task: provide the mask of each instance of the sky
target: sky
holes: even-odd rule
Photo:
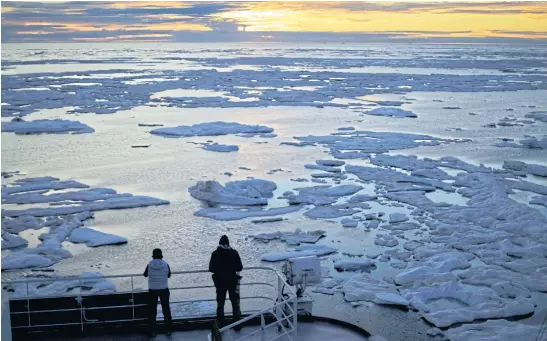
[[[333,2],[311,1],[262,1],[218,2],[204,1],[182,2],[153,2],[143,1],[123,2],[67,1],[41,2],[1,1],[1,43],[60,42],[185,42],[234,41],[301,41],[318,40],[381,41],[432,40],[436,39],[453,40],[547,40],[547,1],[460,1],[428,2],[412,0],[408,1],[388,1],[365,2],[349,1]]]

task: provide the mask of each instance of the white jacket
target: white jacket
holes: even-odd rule
[[[149,262],[147,270],[148,270],[148,283],[149,289],[155,290],[166,289],[168,288],[168,281],[169,267],[167,263],[161,259],[154,259]]]

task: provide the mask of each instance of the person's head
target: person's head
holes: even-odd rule
[[[223,246],[228,247],[230,246],[228,237],[225,235],[224,235],[220,238],[219,245]]]
[[[153,250],[152,257],[154,259],[163,259],[162,250],[158,248],[157,248]]]

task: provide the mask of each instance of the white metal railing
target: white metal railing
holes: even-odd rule
[[[135,280],[146,281],[142,274],[128,274],[121,275],[86,277],[71,277],[45,278],[21,280],[5,281],[2,285],[26,285],[26,296],[13,298],[15,300],[27,300],[26,311],[11,312],[12,315],[26,314],[29,323],[25,326],[12,327],[12,329],[38,327],[79,325],[83,333],[85,325],[100,323],[114,323],[146,320],[146,318],[136,318],[134,309],[148,304],[135,304],[134,294],[148,291],[141,288],[135,288]],[[260,311],[253,310],[245,311],[243,313],[252,315],[221,329],[222,335],[228,335],[233,328],[249,320],[261,316],[261,331],[275,325],[282,328],[284,332],[281,336],[296,330],[297,304],[297,298],[295,293],[288,285],[278,271],[269,267],[249,267],[242,270],[246,273],[253,271],[267,271],[274,274],[277,279],[277,287],[269,282],[254,281],[239,284],[242,286],[269,287],[276,289],[277,294],[272,296],[261,295],[245,296],[240,297],[241,300],[265,300],[270,301],[274,304]],[[53,294],[49,295],[29,294],[29,284],[35,283],[39,284],[60,282],[77,281],[80,289],[79,293]],[[30,310],[30,300],[42,298],[60,298],[62,297],[75,297],[78,303],[78,308],[54,309],[35,311]],[[42,313],[53,312],[66,312],[73,311],[80,314],[80,322],[74,322],[42,325],[33,323],[31,314],[38,312]],[[83,291],[86,282],[92,280],[103,280],[101,279],[118,280],[130,280],[130,285],[128,289],[114,292],[96,293]],[[109,295],[114,294],[131,294],[130,304],[126,305],[91,307],[86,307],[84,301],[85,297],[92,296]],[[132,308],[133,314],[132,318],[124,319],[103,321],[91,320],[86,317],[86,312],[102,309],[128,308]],[[170,284],[169,290],[173,292],[200,289],[213,289],[214,285],[174,286]],[[190,270],[173,272],[169,283],[172,283],[175,276],[186,276],[194,274],[209,274],[208,270]],[[204,298],[202,299],[180,300],[170,301],[170,305],[204,302],[215,302],[217,298]],[[182,316],[172,316],[178,319],[203,317],[216,317],[216,312],[207,314]],[[275,315],[275,322],[266,326],[264,317],[269,314]],[[284,287],[287,287],[288,294],[284,295]],[[284,313],[289,308],[290,314]],[[288,329],[282,324],[287,323]],[[241,340],[246,337],[236,339]]]
[[[273,341],[285,336],[291,341],[293,341],[292,336],[296,336],[298,321],[298,299],[297,295],[280,274],[276,271],[278,279],[278,290],[276,302],[274,305],[250,315],[245,318],[223,327],[219,331],[222,341],[240,341],[248,339],[255,335],[260,334],[262,341]],[[240,327],[248,321],[260,317],[260,328],[254,330],[245,334],[235,336],[234,329]],[[267,339],[267,330],[272,327],[277,327],[279,332],[275,335]],[[273,322],[266,324],[266,315],[273,316]],[[214,341],[211,332],[208,336],[208,341]],[[289,293],[285,296],[284,289],[286,286]]]

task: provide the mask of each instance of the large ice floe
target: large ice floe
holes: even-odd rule
[[[513,170],[518,172],[522,172],[524,174],[530,174],[538,176],[547,177],[547,166],[545,166],[534,164],[529,164],[519,161],[505,161],[503,164],[503,168]]]
[[[452,341],[514,341],[516,340],[545,341],[545,333],[541,339],[541,325],[530,325],[517,322],[512,322],[502,319],[500,320],[490,320],[481,323],[465,324],[461,326],[447,330],[445,333],[448,338]]]
[[[303,136],[294,138],[299,141],[296,145],[300,144],[313,145],[319,144],[331,148],[330,152],[336,158],[350,159],[353,158],[368,158],[369,153],[383,153],[391,150],[408,149],[423,146],[432,146],[446,143],[465,142],[469,140],[445,139],[425,135],[402,133],[365,131],[344,131],[325,136]]]
[[[81,227],[74,230],[70,235],[68,241],[75,243],[85,243],[87,246],[94,247],[106,245],[111,245],[122,244],[127,243],[127,239],[113,234],[110,234],[95,230],[94,229]]]
[[[2,185],[2,205],[25,204],[29,206],[38,204],[42,206],[19,209],[2,209],[2,237],[8,247],[26,246],[26,241],[15,234],[31,229],[49,228],[48,232],[43,233],[38,237],[41,242],[36,248],[24,248],[15,250],[2,259],[2,270],[48,267],[64,259],[72,257],[71,253],[62,248],[62,243],[70,237],[75,242],[85,242],[91,246],[127,242],[124,238],[106,234],[86,228],[78,231],[86,220],[93,217],[92,211],[140,207],[169,204],[167,201],[145,196],[135,196],[131,194],[118,194],[115,190],[106,188],[87,189],[74,191],[69,189],[89,188],[89,186],[72,180],[63,181],[53,177],[32,178],[20,179],[9,185]],[[55,190],[64,190],[56,194]]]
[[[476,287],[471,290],[455,282],[447,282],[445,283],[438,283],[428,286],[418,287],[401,290],[402,296],[409,301],[411,307],[420,311],[425,319],[437,327],[448,327],[456,323],[469,322],[480,319],[502,318],[529,314],[534,312],[535,306],[531,300],[523,298],[507,299],[499,297],[494,291],[489,288],[482,288]]]
[[[38,134],[67,133],[78,134],[94,132],[94,129],[78,121],[65,120],[61,119],[55,119],[51,120],[43,119],[45,120],[25,121],[23,120],[7,122],[2,122],[1,127],[2,132],[13,132],[17,134]]]
[[[379,304],[408,306],[408,301],[398,294],[396,287],[393,285],[383,281],[374,279],[365,274],[360,274],[352,277],[342,285],[342,290],[345,300],[349,302],[367,301]]]
[[[157,128],[150,131],[151,134],[160,135],[168,137],[180,137],[203,136],[213,136],[233,134],[261,134],[273,132],[273,129],[269,127],[256,125],[248,125],[231,122],[209,122],[192,125],[193,126],[183,126],[171,127]]]
[[[274,182],[258,179],[251,179],[245,180],[227,182],[224,186],[216,181],[198,181],[196,185],[189,188],[188,190],[192,196],[198,199],[212,203],[234,205],[267,205],[268,198],[272,197],[274,191],[277,187]]]

